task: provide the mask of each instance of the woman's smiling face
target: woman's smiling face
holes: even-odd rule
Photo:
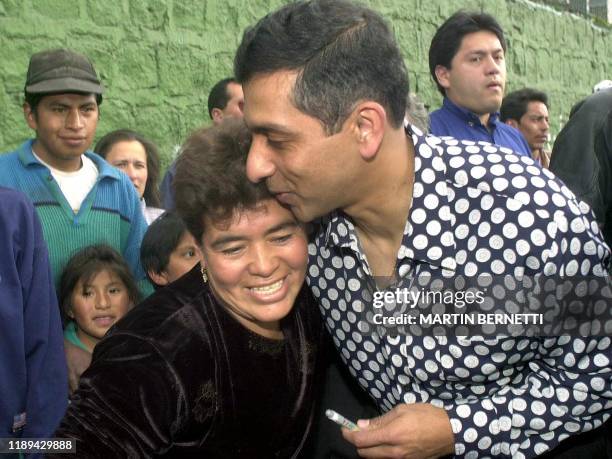
[[[237,211],[226,221],[218,222],[205,218],[201,245],[204,263],[207,269],[209,282],[215,295],[236,319],[247,328],[261,335],[271,338],[282,338],[279,321],[289,313],[304,281],[308,258],[306,233],[289,210],[283,207],[274,199],[267,199],[258,203],[256,208]]]

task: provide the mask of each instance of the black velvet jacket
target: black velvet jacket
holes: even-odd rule
[[[322,330],[317,306],[304,286],[293,309],[281,323],[284,334],[284,340],[271,340],[250,332],[232,317],[213,297],[208,286],[203,285],[198,265],[183,277],[164,289],[158,291],[121,320],[95,348],[91,366],[82,376],[80,385],[55,437],[77,438],[77,458],[142,458],[154,456],[216,458],[287,458],[299,456],[312,421],[315,387],[319,386],[320,360],[319,352]]]

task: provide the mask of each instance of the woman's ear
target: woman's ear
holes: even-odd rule
[[[74,320],[75,318],[72,308],[71,304],[67,309],[66,314],[66,316]]]

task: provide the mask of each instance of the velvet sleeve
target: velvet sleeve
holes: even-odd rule
[[[71,399],[71,403],[55,437],[75,438],[78,458],[141,457],[149,457],[155,454],[162,454],[171,447],[175,433],[180,430],[187,404],[183,384],[174,367],[150,341],[140,337],[126,334],[116,334],[104,340],[95,348],[92,366],[82,375],[80,386]]]

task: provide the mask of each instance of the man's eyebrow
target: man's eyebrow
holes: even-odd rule
[[[66,107],[70,107],[70,104],[66,103],[67,102],[57,101],[51,101],[50,104],[52,106]]]
[[[293,135],[293,133],[289,131],[286,127],[275,123],[264,123],[262,124],[252,125],[248,126],[250,131],[257,134],[277,133],[282,134],[289,135]]]

